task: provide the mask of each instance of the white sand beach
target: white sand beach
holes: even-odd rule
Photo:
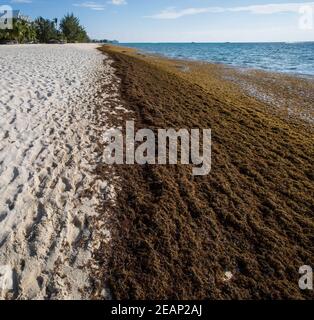
[[[90,291],[90,282],[89,267],[95,242],[89,219],[97,214],[97,207],[100,203],[104,193],[112,193],[106,181],[100,181],[92,171],[101,158],[94,142],[104,129],[97,120],[95,112],[96,105],[116,97],[118,88],[115,81],[114,70],[106,57],[96,50],[96,45],[84,44],[71,45],[44,45],[0,46],[0,194],[0,291],[0,297],[4,299],[12,287],[16,299],[81,299],[88,298]],[[102,229],[103,239],[110,237],[108,230]],[[106,90],[99,83],[115,84]],[[87,190],[93,190],[92,196],[84,196]],[[109,294],[104,291],[104,296]]]

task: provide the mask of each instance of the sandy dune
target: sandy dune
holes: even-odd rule
[[[104,56],[92,45],[32,45],[28,46],[0,46],[0,195],[0,272],[0,297],[6,298],[9,291],[13,287],[13,298],[25,299],[61,298],[66,299],[87,298],[90,293],[89,266],[94,242],[89,219],[95,215],[104,193],[111,192],[106,181],[100,181],[92,171],[101,157],[95,149],[95,140],[103,130],[96,119],[95,106],[111,98],[117,87],[108,88],[108,93],[104,92],[100,83],[114,83],[114,71],[108,59],[103,64]],[[109,238],[109,232],[105,229],[102,236]],[[91,196],[84,196],[91,188],[93,192]]]

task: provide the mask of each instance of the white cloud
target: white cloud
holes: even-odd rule
[[[22,4],[27,4],[32,3],[32,0],[11,0],[11,3]]]
[[[314,6],[314,2],[306,2],[302,3],[289,3],[275,4],[255,5],[239,7],[213,7],[193,8],[189,8],[181,10],[177,10],[174,8],[169,8],[149,17],[155,19],[177,19],[186,16],[195,15],[205,13],[212,13],[235,12],[248,12],[252,14],[265,14],[288,13],[296,13],[300,12],[301,7],[306,6]]]
[[[127,3],[127,1],[125,0],[112,0],[108,3],[115,5],[118,5],[116,6],[121,5],[126,5]]]
[[[314,6],[314,2],[308,2],[306,3],[289,3],[275,4],[257,5],[253,5],[245,7],[241,7],[229,8],[229,11],[237,12],[241,12],[246,11],[255,14],[266,14],[287,13],[297,13],[299,12],[301,7],[307,5]]]
[[[155,15],[149,17],[156,19],[176,19],[184,16],[193,15],[204,13],[217,13],[222,12],[225,10],[223,8],[217,7],[210,7],[206,8],[189,8],[178,11],[175,10],[175,8],[169,8]]]
[[[103,4],[91,1],[87,1],[87,2],[73,4],[73,6],[79,7],[86,8],[97,11],[103,11],[105,8],[105,4]],[[111,0],[106,3],[112,4],[117,6],[119,5],[123,5],[127,4],[126,0]],[[29,0],[14,0],[17,1],[31,1]]]
[[[105,5],[94,2],[83,2],[85,3],[73,4],[73,6],[85,8],[89,8],[89,9],[97,11],[101,11],[105,9]]]

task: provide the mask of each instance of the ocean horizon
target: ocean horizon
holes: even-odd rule
[[[170,58],[187,60],[202,61],[213,63],[219,63],[242,68],[247,68],[292,74],[302,76],[314,77],[314,42],[216,42],[204,43],[206,42],[172,43],[150,43],[120,43],[120,45],[137,49],[143,52],[161,55]]]

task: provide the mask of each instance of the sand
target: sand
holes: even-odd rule
[[[313,138],[310,118],[311,94],[303,94],[304,105],[288,114],[285,106],[283,112],[244,88],[219,66],[188,62],[177,62],[129,52],[125,49],[104,49],[103,57],[92,45],[0,46],[0,65],[2,72],[0,83],[0,286],[0,298],[27,299],[79,299],[98,298],[135,299],[312,299],[312,292],[302,292],[298,286],[299,267],[305,264],[313,265],[313,193]],[[136,128],[211,128],[213,132],[213,170],[208,176],[191,178],[190,166],[119,166],[113,168],[103,165],[101,136],[105,129],[124,125],[125,120],[136,120]],[[287,80],[285,87],[294,86],[287,101],[299,102],[298,85]],[[266,83],[256,90],[269,93]],[[255,87],[257,79],[248,82]]]
[[[104,129],[105,115],[101,122],[97,119],[96,106],[116,98],[118,88],[115,83],[114,71],[108,58],[96,50],[96,45],[82,44],[71,45],[40,45],[0,46],[0,192],[0,298],[31,299],[88,299],[92,289],[90,271],[93,249],[97,244],[96,237],[93,232],[91,222],[106,193],[114,196],[106,179],[98,179],[94,171],[97,163],[101,162],[101,153],[96,150],[96,141]],[[102,241],[110,238],[109,232],[105,227],[97,233],[102,233]],[[104,288],[102,294],[105,298],[109,293]],[[107,82],[107,89],[102,86]]]

